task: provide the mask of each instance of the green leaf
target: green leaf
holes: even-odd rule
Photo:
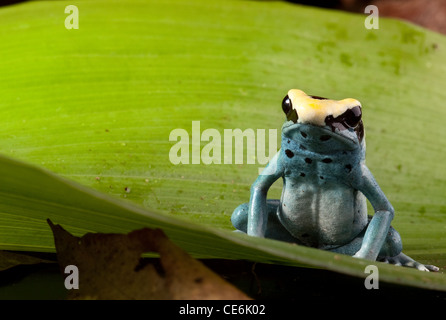
[[[364,27],[364,16],[310,8],[281,2],[229,1],[97,1],[35,1],[0,9],[0,144],[4,157],[0,158],[0,250],[54,251],[54,244],[45,219],[50,219],[76,235],[92,232],[126,232],[145,226],[162,228],[172,240],[196,257],[240,259],[318,267],[363,277],[366,261],[264,239],[256,239],[233,233],[229,218],[235,207],[249,200],[249,189],[263,163],[247,164],[246,154],[242,164],[172,164],[168,155],[175,141],[169,141],[170,133],[177,128],[186,130],[192,143],[192,121],[200,121],[200,133],[212,127],[224,137],[224,129],[252,129],[259,138],[258,129],[277,130],[279,139],[283,116],[279,103],[289,88],[299,88],[309,93],[338,99],[352,97],[362,101],[367,143],[367,164],[397,211],[392,225],[401,233],[405,253],[420,261],[442,267],[446,266],[446,216],[445,123],[446,39],[442,36],[399,21],[380,19],[380,30],[369,30]],[[380,264],[380,280],[442,290],[446,288],[444,276]],[[67,30],[64,25],[66,5],[77,5],[79,9],[79,29]],[[269,198],[280,198],[281,186],[278,182],[269,192]]]
[[[132,204],[115,198],[65,179],[46,171],[0,156],[0,176],[2,177],[0,187],[0,216],[4,222],[0,230],[4,242],[0,244],[4,249],[15,250],[25,249],[46,252],[55,250],[51,232],[46,224],[47,218],[53,221],[62,221],[72,233],[82,235],[88,232],[127,232],[144,227],[162,228],[171,240],[195,257],[204,258],[215,258],[238,259],[302,266],[319,267],[360,277],[364,275],[364,268],[372,262],[319,250],[267,239],[262,239],[188,222],[159,213],[154,213]],[[441,274],[419,272],[421,271],[379,263],[379,280],[437,290],[446,290],[446,278]]]

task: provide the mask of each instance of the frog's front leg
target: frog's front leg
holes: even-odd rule
[[[250,201],[249,204],[247,226],[247,234],[251,236],[264,237],[266,232],[268,217],[267,197],[267,193],[272,184],[282,175],[282,170],[281,152],[279,151],[271,160],[266,167],[258,177],[251,187]]]
[[[354,257],[363,258],[371,260],[378,260],[401,266],[412,267],[424,271],[437,271],[440,269],[435,266],[422,264],[402,253],[402,245],[400,236],[390,225],[394,215],[394,210],[375,180],[373,176],[366,166],[362,164],[361,168],[360,181],[356,186],[368,199],[375,210],[375,214],[370,221],[365,232],[360,248],[354,255]]]
[[[239,206],[234,212],[231,218],[233,224],[237,229],[247,233],[249,236],[265,237],[268,223],[270,224],[270,228],[271,230],[273,221],[269,222],[271,215],[275,215],[279,204],[278,200],[267,201],[267,193],[272,184],[281,176],[283,171],[282,167],[281,152],[279,151],[271,160],[261,174],[252,185],[250,199],[249,203]]]
[[[385,242],[390,226],[392,220],[394,216],[394,210],[367,167],[364,164],[360,166],[361,172],[356,177],[357,180],[353,182],[355,188],[356,188],[362,192],[370,202],[376,212],[368,225],[363,238],[362,244],[358,252],[353,256],[371,260],[376,260]]]
[[[236,208],[231,216],[231,220],[232,224],[237,230],[247,234],[248,216],[250,202],[244,203],[240,205]],[[281,200],[266,200],[267,210],[267,221],[269,216],[273,216],[277,210]],[[269,225],[268,221],[266,225]]]
[[[280,200],[274,199],[267,199],[266,202],[267,211],[266,224],[266,228],[264,236],[266,238],[288,242],[294,243],[298,243],[298,239],[294,238],[283,226],[280,222],[277,216],[277,210],[280,204]],[[240,232],[247,233],[249,216],[248,214],[249,210],[250,203],[244,203],[236,208],[233,213],[231,217],[231,221],[234,227]]]

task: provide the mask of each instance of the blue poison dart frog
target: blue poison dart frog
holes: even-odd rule
[[[291,89],[283,100],[282,107],[287,119],[282,127],[281,148],[251,187],[250,201],[237,207],[230,218],[236,229],[251,236],[264,237],[349,255],[354,257],[387,262],[392,264],[412,267],[426,271],[439,271],[437,267],[420,263],[402,253],[402,242],[399,233],[390,225],[394,215],[394,209],[382,191],[365,163],[365,139],[361,103],[354,99],[334,100],[308,95],[301,90]],[[283,178],[283,188],[280,200],[267,199],[267,193],[271,185],[279,178]],[[374,209],[374,216],[367,216],[367,198]]]

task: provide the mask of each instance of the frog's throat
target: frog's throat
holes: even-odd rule
[[[288,121],[283,124],[282,129],[283,136],[291,138],[292,134],[288,134],[293,131],[298,131],[302,127],[315,127],[320,131],[320,135],[326,134],[343,143],[347,146],[349,150],[353,150],[359,148],[362,144],[357,138],[356,133],[350,137],[344,134],[340,133],[341,131],[337,128],[334,130],[328,126],[318,126],[310,124],[305,124],[295,123],[292,121]]]

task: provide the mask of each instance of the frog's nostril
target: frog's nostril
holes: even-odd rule
[[[300,132],[303,137],[306,138],[307,136],[308,135],[304,132],[302,131]]]
[[[327,141],[331,139],[331,136],[329,135],[322,135],[321,137],[320,135],[320,140],[323,141]]]

